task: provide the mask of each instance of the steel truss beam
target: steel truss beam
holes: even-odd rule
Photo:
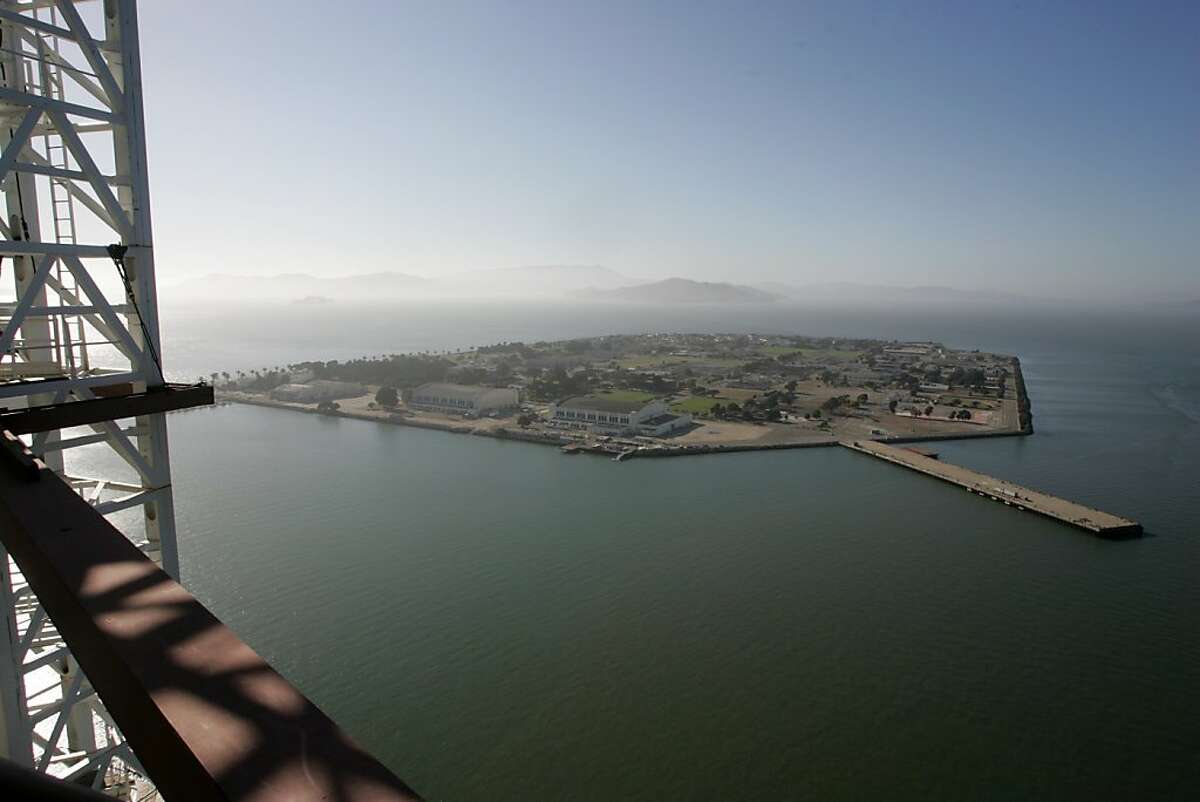
[[[49,431],[177,410],[214,403],[212,387],[201,385],[167,385],[141,393],[97,398],[63,404],[55,404],[0,413],[0,427],[18,435]]]
[[[161,354],[144,130],[136,0],[81,2],[71,0],[0,1],[0,184],[6,207],[0,221],[0,279],[12,286],[12,301],[0,294],[0,404],[6,417],[50,467],[66,479],[82,447],[110,449],[118,475],[101,475],[68,484],[93,515],[140,508],[143,513],[129,536],[161,559],[165,571],[179,576],[165,412],[190,394],[193,401],[206,391],[154,391],[165,384],[156,355]],[[0,548],[0,697],[0,756],[64,778],[93,770],[101,778],[139,766],[79,667],[8,553]],[[124,246],[124,283],[109,255],[112,244]],[[119,399],[104,390],[114,384],[127,385]],[[116,418],[135,419],[119,427]]]

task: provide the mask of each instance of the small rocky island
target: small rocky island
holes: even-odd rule
[[[1013,356],[950,348],[940,343],[744,334],[645,334],[615,335],[550,342],[505,342],[452,352],[386,355],[344,361],[306,362],[237,374],[212,374],[212,380],[225,400],[561,445],[567,449],[644,456],[828,445],[847,440],[915,441],[1031,433],[1032,423],[1018,359]]]

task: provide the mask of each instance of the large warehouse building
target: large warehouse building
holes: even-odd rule
[[[560,426],[614,434],[638,434],[648,436],[664,436],[691,426],[692,415],[670,413],[664,400],[627,400],[596,395],[571,397],[550,405],[551,419]]]
[[[306,383],[291,383],[282,385],[270,391],[270,398],[278,401],[302,403],[313,403],[359,397],[367,392],[366,387],[357,383],[328,380],[313,380]]]
[[[427,383],[416,388],[408,402],[409,407],[448,413],[454,413],[475,417],[515,409],[519,406],[519,392],[513,388],[498,388],[447,383]]]

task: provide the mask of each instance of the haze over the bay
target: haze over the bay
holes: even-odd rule
[[[675,278],[789,296],[788,288],[891,295],[1049,298],[1098,303],[1183,303],[1200,300],[1200,83],[1200,4],[1139,4],[729,3],[417,3],[365,0],[348,9],[305,0],[159,2],[142,4],[146,106],[160,286],[169,302],[173,289],[212,284],[211,276],[309,276],[314,286],[281,293],[288,302],[338,295],[321,289],[333,277],[387,274],[385,295],[434,288],[451,296],[570,295],[588,288],[604,292]],[[539,288],[530,266],[585,267],[596,280],[584,283],[547,271]],[[726,291],[687,287],[690,298]],[[213,57],[212,41],[239,57]],[[407,288],[391,274],[420,277]]]
[[[342,276],[322,276],[300,273],[249,275],[211,274],[162,287],[160,294],[166,304],[211,303],[231,304],[258,303],[322,306],[337,303],[387,303],[428,300],[477,301],[552,301],[682,305],[761,305],[779,303],[885,304],[900,307],[953,304],[978,306],[1045,304],[1082,305],[1072,299],[940,286],[894,286],[835,281],[808,284],[709,282],[677,277],[658,280],[630,277],[601,266],[573,265],[541,265],[535,266],[472,271],[429,277],[389,271]]]

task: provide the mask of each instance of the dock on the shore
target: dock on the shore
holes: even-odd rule
[[[1142,535],[1142,526],[1137,522],[1076,503],[922,455],[910,449],[898,448],[878,441],[841,441],[843,446],[957,485],[975,493],[1023,510],[1031,511],[1107,538],[1135,537]]]

